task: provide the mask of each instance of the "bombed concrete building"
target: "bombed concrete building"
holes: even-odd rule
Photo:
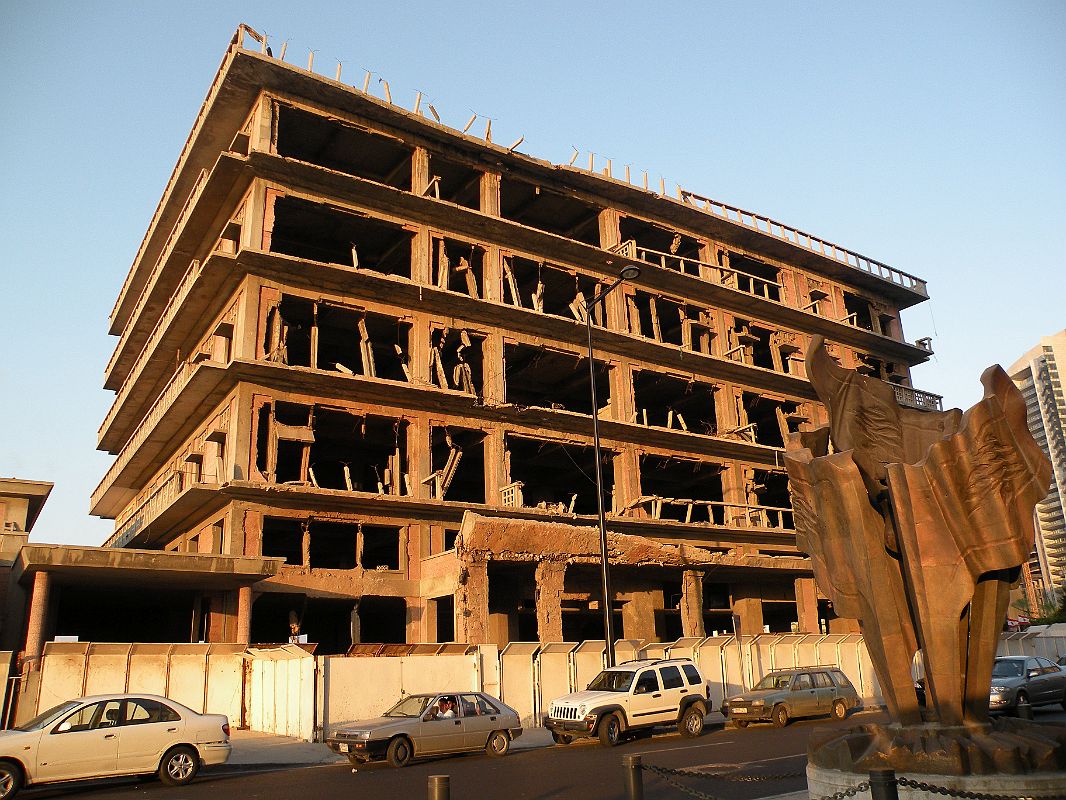
[[[624,638],[665,640],[732,629],[735,614],[744,632],[819,630],[833,614],[815,588],[808,560],[796,547],[781,445],[789,433],[826,419],[804,374],[802,355],[812,334],[823,334],[840,363],[890,382],[904,404],[939,409],[940,397],[912,388],[909,368],[929,358],[929,343],[905,341],[898,312],[927,298],[923,280],[772,220],[679,189],[674,192],[606,164],[554,165],[492,142],[489,130],[448,128],[417,98],[410,109],[371,94],[361,77],[354,86],[287,63],[242,26],[224,58],[110,316],[110,333],[119,338],[104,379],[116,397],[99,430],[99,447],[116,458],[91,498],[92,514],[116,520],[107,547],[284,559],[284,566],[247,592],[202,597],[191,625],[208,642],[231,638],[236,617],[250,613],[250,640],[277,643],[299,630],[324,653],[343,652],[356,642],[551,641],[602,638],[591,414],[599,416],[617,630]],[[586,350],[586,304],[628,265],[641,270],[592,310],[595,336],[592,365]]]

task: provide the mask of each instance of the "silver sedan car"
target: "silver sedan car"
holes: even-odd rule
[[[523,733],[518,713],[494,697],[480,692],[449,692],[441,694],[420,694],[403,697],[380,717],[351,723],[334,730],[325,743],[335,752],[345,755],[354,764],[383,759],[396,768],[406,766],[413,758],[483,750],[493,757],[508,754],[512,740]]]
[[[1036,706],[1061,703],[1066,709],[1066,670],[1045,658],[1030,656],[1006,656],[996,658],[993,667],[989,705],[990,711],[997,712],[1017,713],[1019,706]]]

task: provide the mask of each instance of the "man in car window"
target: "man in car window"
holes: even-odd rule
[[[439,704],[440,709],[437,718],[440,719],[454,718],[456,716],[454,698],[442,697]]]

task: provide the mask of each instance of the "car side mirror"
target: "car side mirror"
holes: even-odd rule
[[[60,724],[55,730],[56,733],[61,733],[68,732],[72,726],[69,720]]]
[[[647,686],[642,685],[637,685],[634,690],[634,694],[643,694],[648,692]]]
[[[1040,674],[1040,670],[1038,669],[1032,669],[1028,671],[1028,677],[1031,678],[1036,676]]]

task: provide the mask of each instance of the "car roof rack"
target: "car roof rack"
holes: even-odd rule
[[[778,672],[783,672],[803,670],[830,669],[843,671],[838,665],[815,664],[813,665],[799,665],[788,667],[782,667],[771,669],[767,674]]]

